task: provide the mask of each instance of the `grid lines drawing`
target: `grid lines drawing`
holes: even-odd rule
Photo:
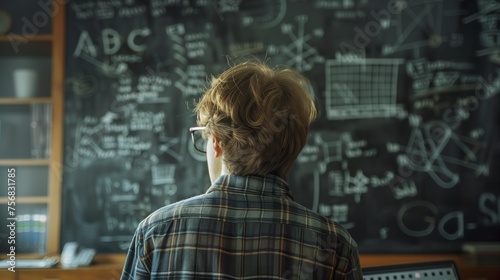
[[[398,115],[403,109],[396,103],[397,93],[398,70],[403,61],[402,59],[360,59],[347,61],[333,60],[329,60],[325,63],[326,83],[326,106],[327,118],[331,120],[336,119],[353,119],[366,118],[389,117]]]

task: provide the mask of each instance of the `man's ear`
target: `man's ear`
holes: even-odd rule
[[[222,150],[219,144],[219,140],[217,139],[215,135],[212,135],[213,143],[213,148],[215,152],[215,157],[217,158],[221,156],[222,154]]]

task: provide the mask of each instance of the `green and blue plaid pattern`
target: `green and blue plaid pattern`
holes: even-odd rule
[[[338,224],[294,202],[286,182],[275,175],[259,176],[247,176],[223,175],[203,194],[160,208],[140,223],[132,240],[121,279],[317,279],[363,279],[356,244],[347,231]]]

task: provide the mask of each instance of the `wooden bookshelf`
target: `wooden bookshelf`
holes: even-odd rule
[[[41,172],[47,172],[48,183],[46,181],[47,194],[42,196],[26,194],[22,196],[16,195],[16,204],[33,205],[41,205],[47,216],[47,230],[45,242],[46,252],[42,254],[32,253],[20,254],[18,258],[32,258],[50,255],[58,255],[60,251],[59,237],[61,213],[61,193],[63,134],[63,98],[64,78],[65,8],[61,1],[53,0],[55,14],[51,16],[52,34],[8,34],[0,35],[0,58],[9,63],[13,61],[33,61],[33,64],[39,63],[40,59],[44,61],[50,61],[50,83],[50,88],[46,87],[47,91],[39,94],[45,97],[21,98],[15,98],[14,93],[7,91],[0,93],[0,106],[9,110],[4,110],[3,114],[10,117],[10,120],[15,119],[18,114],[26,114],[10,106],[28,106],[41,103],[50,104],[51,116],[51,123],[47,126],[50,130],[50,155],[46,158],[39,159],[31,158],[0,158],[0,166],[7,167],[16,167],[47,166],[46,170]],[[22,10],[24,5],[37,5],[36,1],[9,6],[13,11]],[[9,201],[7,196],[0,196],[0,204],[4,205]],[[20,275],[16,273],[15,279],[19,279]],[[29,176],[29,174],[19,174],[19,176]],[[13,71],[14,67],[5,71]],[[39,185],[45,188],[44,184]],[[1,273],[0,278],[4,279]]]

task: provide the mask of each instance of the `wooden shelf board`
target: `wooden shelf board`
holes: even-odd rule
[[[24,41],[43,42],[48,42],[53,40],[53,38],[52,34],[43,34],[35,35],[23,36],[19,34],[15,34],[13,35],[0,35],[0,42],[5,41],[9,42],[13,40],[19,41]]]
[[[52,103],[52,99],[49,97],[37,97],[35,98],[0,98],[0,105],[3,104],[12,105],[21,104],[25,104],[44,103]]]
[[[47,197],[23,197],[17,196],[15,200],[17,205],[17,203],[29,203],[31,204],[36,203],[47,203],[49,202],[49,198]],[[0,197],[0,203],[7,203],[8,201],[7,197]]]
[[[5,40],[0,40],[0,56],[14,57],[19,56],[41,56],[50,57],[52,53],[52,40],[45,39],[41,40],[14,41],[7,40],[3,39]]]
[[[47,167],[50,163],[50,159],[0,159],[0,166],[30,166],[47,165]]]

